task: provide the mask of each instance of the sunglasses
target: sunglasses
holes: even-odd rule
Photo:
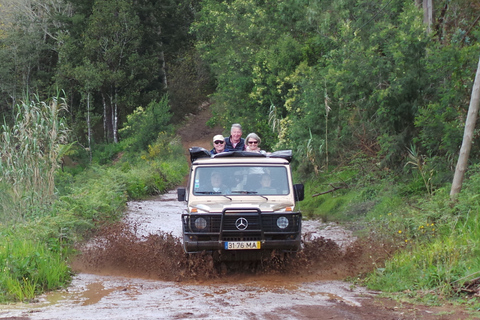
[[[214,141],[215,144],[222,144],[225,142],[223,141]]]
[[[248,144],[258,144],[258,141],[248,141]]]

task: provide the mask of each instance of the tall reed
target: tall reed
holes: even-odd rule
[[[4,211],[1,218],[11,220],[20,220],[37,215],[46,210],[51,202],[55,192],[54,177],[55,170],[59,167],[59,161],[62,155],[62,147],[67,141],[68,130],[60,114],[67,109],[66,101],[54,98],[48,103],[38,100],[23,103],[17,106],[16,115],[11,126],[5,122],[1,127],[0,142],[0,187],[4,197],[9,200],[0,207]]]

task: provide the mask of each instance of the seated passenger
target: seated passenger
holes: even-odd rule
[[[213,192],[214,193],[225,194],[229,192],[227,187],[224,183],[223,185],[223,180],[222,176],[219,172],[215,171],[211,173],[211,184]]]
[[[260,146],[261,141],[260,137],[256,134],[255,133],[252,133],[248,134],[245,140],[246,144],[246,151],[251,152],[253,152],[265,154],[267,153],[263,150],[261,150],[259,146]]]
[[[269,175],[268,174],[264,174],[261,176],[260,183],[261,187],[257,190],[258,194],[276,194],[277,192],[275,188],[271,187],[271,179]]]
[[[233,178],[231,191],[245,191],[245,187],[247,179],[247,175],[244,173],[240,171],[236,171],[238,172],[235,172]]]
[[[224,135],[215,135],[213,138],[213,144],[214,148],[210,151],[210,154],[216,154],[227,151],[226,149],[225,151],[225,138],[222,136]]]

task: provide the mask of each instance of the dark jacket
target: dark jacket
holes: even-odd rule
[[[211,151],[210,149],[210,154],[215,155],[213,154],[217,154],[216,150],[214,147]],[[225,148],[223,152],[226,152],[227,151]]]
[[[230,140],[231,135],[230,137],[225,138],[225,151],[244,151],[245,149],[245,139],[243,138],[242,137],[234,149],[234,147],[233,146]]]

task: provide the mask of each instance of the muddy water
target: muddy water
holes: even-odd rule
[[[327,225],[313,221],[304,221],[304,250],[293,259],[263,261],[256,263],[215,263],[208,255],[190,259],[184,255],[180,245],[181,225],[180,217],[185,204],[177,202],[175,191],[154,199],[128,203],[128,213],[123,223],[106,229],[93,241],[82,247],[83,253],[72,265],[77,274],[67,289],[42,295],[35,303],[0,306],[0,318],[22,319],[288,319],[325,318],[320,315],[330,315],[325,319],[372,319],[376,317],[362,315],[362,302],[373,293],[340,280],[361,270],[361,254],[355,254],[355,241],[350,232],[334,225]]]

